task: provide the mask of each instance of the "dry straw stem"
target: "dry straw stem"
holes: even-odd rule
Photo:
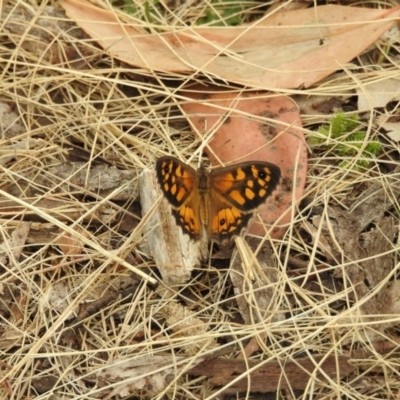
[[[384,109],[358,110],[352,98],[357,88],[367,92],[367,84],[389,78],[398,73],[399,35],[389,32],[343,71],[306,91],[286,89],[285,94],[297,94],[308,136],[320,124],[329,122],[335,107],[360,116],[366,135],[357,155],[348,157],[346,167],[338,167],[346,156],[336,154],[330,146],[312,149],[305,199],[282,239],[254,238],[241,248],[231,264],[215,254],[193,270],[187,284],[166,288],[143,243],[144,222],[138,200],[138,175],[146,167],[152,170],[156,157],[169,154],[196,161],[201,158],[204,146],[200,132],[193,133],[180,109],[186,99],[176,90],[193,82],[210,82],[199,70],[192,76],[170,75],[135,69],[112,59],[66,19],[62,11],[52,1],[26,2],[11,0],[1,6],[0,32],[0,244],[0,322],[1,398],[74,399],[103,398],[178,399],[219,398],[234,391],[234,398],[251,399],[253,391],[281,390],[275,398],[372,398],[394,398],[399,389],[398,344],[399,306],[397,302],[399,195],[398,142],[390,141],[375,120],[376,115],[399,116],[396,103]],[[190,1],[156,7],[151,24],[146,23],[145,3],[138,2],[140,29],[156,31],[191,22],[210,4]],[[363,150],[370,140],[381,142],[383,152],[364,169],[357,168],[357,161],[366,156]],[[246,18],[264,10],[259,2],[254,2]],[[319,107],[312,107],[303,99],[312,97]],[[269,375],[283,372],[279,379],[267,381]],[[159,282],[163,290],[154,290],[151,282]],[[214,366],[224,366],[220,377]],[[228,82],[219,82],[222,87],[231,88]]]

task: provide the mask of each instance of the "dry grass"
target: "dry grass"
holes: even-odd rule
[[[238,307],[229,272],[229,261],[212,259],[192,273],[192,280],[165,299],[165,292],[152,286],[161,279],[143,244],[143,230],[137,196],[138,174],[145,168],[153,168],[156,157],[167,154],[201,157],[202,139],[192,133],[179,107],[185,100],[176,94],[177,88],[191,83],[193,76],[169,76],[132,68],[108,57],[58,11],[44,7],[54,5],[52,1],[26,2],[11,0],[2,5],[0,48],[0,126],[2,130],[0,149],[0,191],[1,247],[0,316],[1,398],[74,399],[116,398],[173,399],[219,399],[226,387],[213,387],[206,377],[186,373],[192,366],[222,350],[223,357],[285,362],[312,354],[335,358],[343,354],[349,356],[356,370],[342,379],[332,377],[323,383],[310,379],[301,390],[284,389],[270,398],[301,399],[366,398],[399,398],[398,327],[400,315],[374,312],[365,318],[365,303],[392,299],[382,295],[398,275],[397,237],[390,239],[390,250],[385,250],[392,263],[391,271],[362,298],[346,277],[350,266],[360,266],[362,261],[335,254],[336,263],[331,262],[323,246],[335,249],[335,243],[323,243],[323,230],[336,230],[329,222],[329,207],[341,206],[344,210],[372,184],[383,184],[382,201],[398,227],[398,193],[387,183],[389,173],[395,182],[399,148],[376,128],[376,113],[398,114],[398,104],[385,110],[359,113],[354,107],[346,112],[360,115],[369,139],[382,142],[382,155],[362,171],[353,168],[362,151],[343,169],[331,147],[312,150],[304,204],[281,240],[268,241],[277,267],[265,278],[265,264],[259,259],[253,281],[246,280],[245,295],[251,311],[245,324]],[[387,49],[388,39],[384,37],[358,59],[359,67],[305,91],[303,95],[346,98],[368,82],[399,74],[398,41]],[[187,23],[205,7],[193,1],[175,5],[174,13],[157,16],[160,26]],[[329,120],[330,114],[312,114],[307,110],[303,116],[306,132]],[[305,227],[313,215],[321,215],[326,224],[319,224],[311,234]],[[161,381],[160,390],[154,381],[134,381],[137,376],[149,377],[149,370]],[[257,309],[259,290],[269,298],[264,310]],[[226,398],[251,399],[255,395],[244,392]],[[142,384],[132,398],[128,389]],[[368,358],[352,350],[370,351]],[[96,173],[92,171],[99,164],[106,168]],[[48,13],[52,18],[43,20],[37,18]],[[194,78],[207,82],[200,72]],[[251,357],[249,343],[256,347]],[[105,160],[119,171],[104,164]]]

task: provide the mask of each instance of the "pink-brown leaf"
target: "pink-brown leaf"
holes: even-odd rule
[[[117,18],[114,12],[101,9],[84,0],[63,0],[61,3],[69,17],[75,20],[82,29],[115,57],[138,67],[156,71],[190,73],[198,71],[230,81],[253,87],[267,89],[308,87],[344,66],[387,31],[400,15],[400,6],[385,10],[329,5],[300,10],[275,12],[252,24],[236,27],[215,27],[211,28],[191,27],[170,27],[169,32],[149,34],[141,32],[133,27],[133,23],[125,23]],[[144,27],[140,21],[134,20],[138,26]]]
[[[276,164],[281,168],[282,176],[281,183],[264,206],[260,207],[259,213],[265,225],[275,227],[269,234],[274,237],[279,237],[291,219],[292,214],[290,207],[300,199],[303,194],[307,170],[307,151],[299,111],[295,103],[287,97],[274,95],[270,93],[257,93],[242,95],[237,93],[217,92],[202,92],[198,91],[187,95],[195,100],[182,106],[194,129],[201,133],[216,131],[205,150],[209,157],[213,166],[243,161],[255,160],[266,161]],[[265,235],[265,227],[255,221],[247,230],[253,234]]]

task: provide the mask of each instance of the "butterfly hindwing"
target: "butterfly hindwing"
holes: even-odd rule
[[[252,215],[251,213],[242,213],[240,210],[224,201],[218,201],[215,195],[210,199],[211,207],[210,226],[209,228],[210,238],[220,243],[224,241],[228,240],[237,235],[246,227]]]
[[[192,201],[190,201],[186,204],[185,204],[178,209],[173,209],[172,212],[178,225],[182,228],[182,230],[190,236],[190,238],[196,240],[200,239],[202,228],[202,226],[198,211],[198,206]]]

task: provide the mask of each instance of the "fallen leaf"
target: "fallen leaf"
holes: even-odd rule
[[[387,132],[387,136],[392,140],[396,142],[400,142],[400,116],[396,116],[396,115],[390,117],[383,115],[382,115],[375,121],[378,123],[379,127],[385,129]]]
[[[207,90],[184,94],[196,100],[182,105],[183,110],[195,130],[200,133],[216,131],[205,150],[208,155],[213,166],[219,166],[236,162],[255,160],[266,161],[276,164],[281,168],[282,177],[281,183],[264,205],[260,207],[259,213],[264,223],[269,227],[278,221],[278,225],[268,234],[273,237],[280,237],[286,224],[290,222],[293,214],[288,211],[293,203],[299,200],[303,194],[307,170],[307,151],[299,111],[295,103],[286,96],[277,96],[270,93],[255,93],[242,95],[235,93],[222,92]],[[266,231],[263,225],[255,221],[249,226],[248,232],[258,235],[264,235]]]
[[[381,126],[388,131],[389,131],[387,135],[389,136],[389,138],[396,142],[400,142],[400,123],[396,122],[398,123],[390,123],[382,124]]]
[[[390,78],[377,81],[369,84],[365,84],[357,89],[358,101],[358,110],[368,110],[379,107],[384,107],[390,102],[396,100],[400,100],[400,78]]]
[[[71,257],[78,256],[82,254],[84,244],[80,238],[80,237],[73,235],[68,232],[58,236],[58,238],[54,242],[64,254]],[[74,230],[79,234],[86,238],[89,237],[89,233],[85,230],[79,227],[74,227]]]
[[[111,387],[111,392],[107,394],[106,398],[111,398],[115,397],[124,398],[129,397],[133,394],[144,393],[147,395],[152,394],[158,394],[166,388],[175,377],[177,375],[186,368],[188,364],[195,366],[205,359],[200,357],[195,361],[178,356],[166,354],[149,356],[138,354],[126,358],[112,359],[102,368],[97,370],[95,376],[95,381],[100,389],[104,387],[108,392]]]
[[[10,238],[6,239],[0,243],[0,265],[7,266],[14,262],[19,261],[20,257],[23,252],[29,232],[31,227],[31,223],[25,222],[21,222],[12,233]]]
[[[84,0],[63,0],[61,4],[70,18],[74,20],[85,32],[115,57],[137,67],[158,71],[188,73],[199,71],[225,80],[263,89],[308,87],[339,69],[363,51],[393,25],[400,12],[400,6],[387,10],[328,5],[293,11],[281,11],[268,15],[252,24],[235,27],[169,27],[169,32],[148,34],[133,27],[134,24],[141,29],[145,28],[142,22],[126,16],[131,22],[125,23],[118,19],[115,12],[101,9]]]
[[[71,294],[70,294],[67,283],[63,280],[59,282],[55,282],[53,285],[49,285],[48,305],[51,309],[60,313],[60,314],[64,312],[70,305]]]

